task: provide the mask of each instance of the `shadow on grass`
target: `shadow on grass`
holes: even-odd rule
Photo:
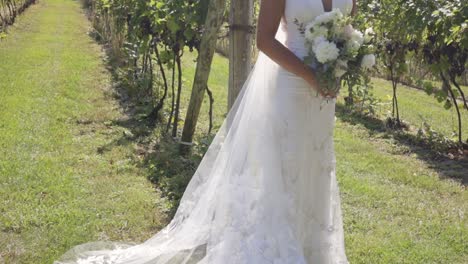
[[[355,113],[350,113],[343,104],[336,104],[336,116],[338,117],[344,122],[354,125],[359,124],[364,126],[369,132],[370,136],[382,135],[386,138],[392,138],[400,144],[408,147],[411,153],[417,154],[417,158],[425,162],[431,168],[437,171],[442,178],[450,178],[458,181],[465,186],[468,184],[468,150],[465,150],[464,155],[459,155],[457,159],[450,158],[449,155],[440,153],[434,150],[431,146],[417,138],[417,136],[405,131],[390,129],[388,128],[383,120],[373,117],[366,116]]]
[[[131,87],[128,87],[119,72],[119,63],[112,59],[113,57],[105,43],[101,43],[91,32],[91,38],[103,47],[106,55],[103,59],[106,67],[112,78],[111,82],[112,86],[108,94],[118,102],[124,117],[120,119],[105,121],[105,125],[117,131],[123,131],[113,141],[97,147],[96,151],[100,154],[110,151],[114,148],[123,146],[135,149],[132,159],[135,165],[141,168],[146,172],[146,176],[155,186],[165,200],[167,219],[171,219],[176,211],[185,189],[214,136],[213,134],[204,135],[194,144],[190,156],[182,157],[179,153],[179,144],[165,131],[167,123],[164,117],[168,115],[169,110],[164,108],[160,112],[159,116],[155,118],[150,118],[153,108],[151,102],[138,96],[129,95],[128,91],[135,90]],[[169,93],[166,103],[171,98]]]

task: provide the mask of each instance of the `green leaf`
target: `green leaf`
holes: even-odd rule
[[[447,110],[451,108],[452,106],[452,102],[450,100],[446,100],[444,106],[445,109]]]
[[[188,27],[190,28],[188,28],[184,31],[184,35],[187,40],[191,40],[194,37],[195,33],[192,29],[193,28]]]
[[[447,97],[447,92],[443,90],[438,90],[435,94],[435,96],[438,102],[440,103],[444,101]]]
[[[174,19],[170,18],[167,22],[167,26],[172,33],[176,33],[180,28],[180,26],[176,21],[175,23]]]
[[[160,54],[161,62],[164,64],[171,60],[172,56],[172,53],[168,51],[164,50],[165,51],[161,51]]]
[[[434,89],[434,88],[431,82],[427,81],[424,84],[424,89],[427,94],[430,95],[433,93]]]

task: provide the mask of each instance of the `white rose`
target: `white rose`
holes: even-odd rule
[[[324,22],[327,18],[326,15],[328,14],[324,13],[318,16],[314,19],[314,22],[318,24],[322,23],[323,20]]]
[[[326,41],[328,40],[323,36],[320,36],[318,37],[313,40],[313,44],[316,45],[321,42]]]
[[[366,54],[362,59],[361,63],[361,67],[364,69],[370,69],[375,65],[376,61],[375,55],[373,54]]]
[[[318,24],[325,24],[329,22],[333,22],[337,21],[342,18],[343,18],[343,14],[341,13],[340,9],[336,8],[329,12],[326,12],[316,17],[314,21]]]
[[[346,43],[346,48],[348,52],[348,54],[352,54],[359,51],[360,47],[361,47],[360,43],[356,41],[351,40]]]
[[[364,41],[365,43],[369,43],[371,41],[375,34],[373,30],[373,28],[368,28],[365,30],[364,37]]]
[[[336,45],[337,44],[328,41],[322,37],[318,37],[314,43],[313,48],[312,48],[318,61],[322,63],[326,63],[337,59],[339,54],[339,50]]]
[[[372,27],[369,28],[368,27],[365,31],[365,35],[373,35],[376,33],[374,32]]]
[[[321,36],[322,36],[326,37],[328,34],[328,29],[326,27],[322,26],[315,26],[313,29],[312,37],[313,36],[315,38]]]
[[[348,66],[347,64],[348,62],[344,60],[337,60],[336,64],[335,73],[335,77],[340,78],[342,76],[347,72]]]
[[[357,41],[361,46],[364,42],[364,38],[363,33],[357,30],[354,30],[351,35],[351,40],[353,41]]]
[[[326,12],[320,15],[315,18],[315,22],[318,24],[322,24],[327,23],[331,21],[332,21],[332,17],[329,12]]]

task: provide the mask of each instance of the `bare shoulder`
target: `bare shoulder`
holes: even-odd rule
[[[275,32],[271,32],[277,29],[277,26],[284,14],[285,0],[261,0],[260,5],[260,10],[258,20],[258,31],[267,31],[271,34]]]
[[[275,39],[275,35],[281,20],[284,14],[285,4],[285,0],[261,0],[260,5],[260,10],[257,23],[257,32],[256,37],[257,47],[261,50]]]

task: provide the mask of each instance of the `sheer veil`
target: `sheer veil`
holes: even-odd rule
[[[179,263],[257,263],[307,263],[303,256],[302,248],[290,227],[288,217],[291,199],[286,195],[282,176],[281,153],[281,121],[278,117],[281,110],[274,95],[276,89],[269,89],[277,84],[279,66],[260,51],[258,58],[232,107],[209,147],[186,189],[176,213],[171,222],[151,238],[140,244],[132,243],[98,241],[74,246],[53,264],[78,263],[156,263],[160,264]],[[275,37],[284,44],[286,34],[282,22]]]

